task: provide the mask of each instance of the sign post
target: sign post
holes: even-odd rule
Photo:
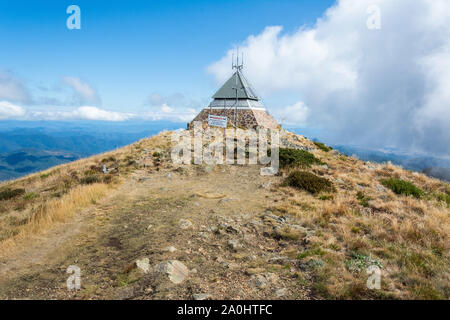
[[[213,115],[209,114],[211,115],[208,115],[208,124],[211,126],[226,128],[227,128],[227,124],[228,120],[227,116],[223,116]]]

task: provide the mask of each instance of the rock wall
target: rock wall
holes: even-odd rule
[[[246,128],[246,129],[259,127],[263,127],[273,129],[278,128],[278,124],[274,118],[265,111],[261,110],[243,109],[237,109],[238,117],[238,121],[237,126],[241,128]],[[214,109],[204,108],[188,125],[188,129],[192,128],[194,120],[195,121],[207,122],[209,113],[210,114],[222,116],[227,116],[230,121],[234,122],[234,109]]]

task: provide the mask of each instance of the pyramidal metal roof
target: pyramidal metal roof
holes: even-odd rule
[[[238,90],[238,96],[237,94],[238,99],[244,99],[259,100],[253,89],[245,77],[239,69],[238,69],[213,96],[212,99],[236,99],[236,87]]]

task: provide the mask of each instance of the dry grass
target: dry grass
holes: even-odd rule
[[[73,216],[78,211],[88,206],[93,204],[107,193],[109,187],[105,184],[91,184],[93,185],[75,187],[62,197],[50,200],[41,204],[32,210],[31,217],[24,223],[16,227],[12,235],[0,243],[0,251],[6,252],[15,248],[15,244],[19,241],[27,240],[31,236],[37,235],[54,227],[55,223],[64,222]]]
[[[450,184],[388,164],[367,163],[330,151],[314,150],[313,155],[326,165],[315,165],[303,169],[317,176],[331,181],[335,190],[315,194],[287,186],[273,184],[270,189],[274,194],[267,204],[275,214],[292,217],[294,223],[314,232],[306,234],[289,227],[281,228],[275,236],[282,241],[288,241],[292,248],[288,255],[309,270],[312,278],[307,284],[311,289],[314,297],[346,299],[399,298],[428,299],[450,299],[450,210],[446,200],[450,192]],[[84,177],[95,174],[95,168],[104,163],[109,168],[118,168],[116,177],[119,182],[137,168],[150,171],[158,171],[162,168],[170,168],[170,132],[165,132],[151,139],[145,139],[119,150],[61,166],[5,184],[0,184],[0,188],[25,189],[25,193],[7,201],[0,202],[0,236],[7,227],[13,232],[4,239],[1,250],[14,244],[15,239],[42,232],[52,227],[56,222],[63,221],[101,197],[107,192],[109,185],[104,183],[85,185],[79,185]],[[382,181],[389,178],[400,179],[414,185],[424,191],[420,198],[398,194],[383,186]],[[369,290],[366,286],[367,275],[365,269],[372,263],[382,268],[382,290]],[[198,193],[198,184],[192,186],[198,195],[198,202],[222,198],[222,193]],[[313,149],[315,145],[305,138],[287,134],[290,139]],[[236,205],[236,211],[245,211],[247,193],[241,195],[242,201],[226,205]],[[297,167],[282,170],[279,177],[272,178],[280,183]],[[246,187],[236,180],[236,186]],[[252,210],[257,206],[252,202]]]
[[[281,214],[294,216],[298,224],[316,231],[314,235],[307,237],[307,252],[299,248],[299,256],[303,262],[312,259],[318,265],[312,269],[314,281],[311,285],[316,294],[325,298],[352,299],[393,298],[434,299],[450,299],[450,211],[445,199],[450,189],[447,183],[405,170],[389,163],[385,164],[364,163],[358,160],[329,152],[317,151],[314,155],[327,164],[329,168],[312,167],[311,171],[332,181],[336,187],[336,193],[331,196],[327,194],[315,195],[287,187],[280,188],[287,196],[285,201],[278,202],[275,211]],[[390,178],[400,179],[414,185],[423,190],[423,196],[416,198],[412,196],[398,195],[382,185],[382,180]],[[370,262],[382,266],[382,290],[369,290],[366,286],[367,275],[365,269]],[[290,173],[286,170],[284,176]]]
[[[12,181],[0,183],[0,191],[2,195],[0,202],[0,252],[10,251],[15,247],[15,243],[50,229],[57,223],[65,221],[82,209],[94,203],[105,195],[109,188],[119,183],[137,168],[153,166],[155,161],[151,155],[157,150],[161,157],[167,156],[167,139],[169,133],[165,132],[151,139],[144,139],[133,144],[120,149],[55,167]],[[102,164],[106,166],[111,172],[104,175],[101,171]],[[13,192],[18,189],[21,192]]]

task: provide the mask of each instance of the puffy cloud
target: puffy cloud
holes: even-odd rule
[[[195,117],[197,113],[195,109],[190,108],[184,109],[179,107],[176,111],[173,107],[168,106],[168,105],[164,103],[157,108],[150,111],[144,116],[151,120],[167,120],[177,122],[186,122],[191,121]]]
[[[137,116],[130,113],[122,113],[100,109],[96,107],[92,106],[83,106],[71,111],[35,111],[30,113],[30,118],[35,118],[47,120],[90,120],[113,121],[123,121],[131,119]]]
[[[30,102],[30,96],[27,90],[21,81],[9,73],[3,72],[0,71],[0,100],[5,100],[15,102],[21,102],[25,103]]]
[[[162,95],[158,93],[154,92],[149,96],[148,101],[148,105],[153,106],[160,106],[164,104],[165,103],[169,105],[185,105],[189,102],[187,98],[181,93],[173,93],[169,95],[165,96]]]
[[[164,103],[161,107],[161,111],[165,113],[171,113],[175,110],[169,106],[168,105]]]
[[[274,109],[274,113],[273,115],[279,122],[283,124],[294,125],[304,125],[307,123],[307,119],[309,114],[309,110],[307,106],[302,102],[298,102],[283,108]]]
[[[20,117],[24,116],[26,112],[22,107],[18,106],[6,101],[0,101],[0,119],[4,119],[16,117]]]
[[[83,104],[88,103],[101,104],[101,100],[96,90],[88,83],[84,81],[77,77],[66,76],[62,80],[62,82],[70,87],[74,92],[74,103]]]
[[[150,95],[144,104],[145,106],[149,106],[150,110],[146,113],[145,117],[152,120],[165,120],[177,122],[187,122],[192,120],[202,108],[206,105],[207,101],[200,101],[193,99],[187,97],[181,93],[174,93],[167,95],[162,95],[155,92]]]
[[[295,95],[308,106],[307,120],[309,126],[325,128],[328,133],[324,138],[330,143],[353,143],[376,147],[391,147],[442,154],[450,154],[450,53],[450,2],[446,0],[341,0],[327,10],[312,28],[302,27],[292,33],[283,33],[281,26],[267,27],[261,34],[249,36],[240,47],[245,56],[245,73],[256,89],[267,97],[284,93]],[[230,74],[230,65],[232,49],[223,58],[209,66],[208,70],[220,82],[225,81]],[[379,7],[381,15],[381,29],[369,29],[366,24],[370,16],[366,9],[375,4]],[[272,108],[274,114],[285,114],[292,106],[278,110]],[[297,106],[300,121],[304,119],[305,109]]]

